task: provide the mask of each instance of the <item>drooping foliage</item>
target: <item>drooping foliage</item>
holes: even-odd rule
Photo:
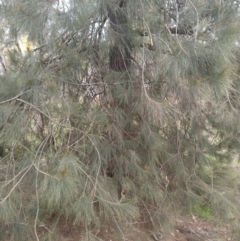
[[[164,233],[167,229],[172,216],[181,213],[173,210],[185,209],[194,212],[200,207],[209,206],[214,217],[226,218],[238,224],[239,200],[235,197],[234,170],[228,165],[238,159],[240,146],[239,137],[240,116],[239,87],[239,30],[238,1],[198,0],[131,0],[83,0],[79,1],[35,0],[1,0],[1,5],[0,111],[0,183],[0,223],[2,239],[23,240],[52,240],[62,220],[84,227],[83,238],[90,240],[96,238],[91,231],[108,224],[115,229],[123,240],[131,225],[142,229],[143,215],[147,216],[146,222],[150,233]]]

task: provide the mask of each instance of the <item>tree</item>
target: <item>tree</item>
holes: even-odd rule
[[[239,31],[238,1],[198,0],[127,1],[123,0],[41,1],[1,0],[2,47],[0,91],[1,165],[0,174],[1,184],[0,219],[2,240],[10,236],[12,240],[51,240],[63,219],[86,228],[85,240],[94,239],[93,230],[105,224],[112,225],[124,240],[131,223],[142,218],[143,212],[147,213],[150,233],[165,233],[172,216],[181,213],[176,210],[182,205],[193,212],[196,207],[209,206],[215,216],[234,220],[238,224],[239,200],[233,196],[232,176],[222,175],[230,161],[239,155],[239,101],[238,97]],[[44,229],[50,222],[54,226]]]

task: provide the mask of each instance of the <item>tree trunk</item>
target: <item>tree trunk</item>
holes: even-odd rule
[[[126,7],[127,9],[127,4],[126,0],[123,0],[119,2],[121,3],[115,4],[115,5],[108,8],[108,14],[111,26],[111,30],[114,31],[115,37],[115,39],[110,49],[109,54],[109,65],[110,69],[118,72],[122,72],[128,70],[131,65],[131,43],[127,34],[128,34],[128,25],[127,14]]]

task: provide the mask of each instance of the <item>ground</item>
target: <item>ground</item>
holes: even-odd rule
[[[191,218],[189,217],[183,218],[176,223],[178,223],[173,234],[171,236],[161,239],[164,241],[238,241],[233,237],[231,227],[228,225],[216,225],[213,221],[207,220],[203,220],[203,219],[192,216]]]
[[[143,240],[150,241],[213,241],[237,241],[237,239],[233,237],[232,232],[230,225],[226,224],[222,225],[210,220],[205,220],[193,215],[182,217],[176,220],[176,225],[173,230],[169,234],[163,235],[159,234],[147,236],[144,230],[134,230],[124,237],[124,239],[119,237],[114,236],[113,232],[107,227],[100,230],[94,230],[93,234],[97,240],[102,241],[118,241],[122,240],[127,241],[135,241],[139,240],[139,237],[143,237]],[[77,227],[69,227],[67,223],[61,225],[59,241],[81,241],[83,240],[81,228]]]

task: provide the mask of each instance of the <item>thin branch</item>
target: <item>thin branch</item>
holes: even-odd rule
[[[20,175],[21,175],[22,171],[23,172],[31,166],[33,165],[31,163],[31,165],[26,167],[22,170],[10,180],[5,184],[2,186],[5,187],[11,183],[13,181]]]
[[[10,99],[0,102],[0,104],[4,104],[8,102],[10,102],[17,99],[24,94],[26,93],[23,92],[14,97]]]
[[[122,230],[117,222],[117,221],[114,215],[112,215],[113,218],[117,226],[118,230],[119,230],[124,241],[126,240],[126,239]]]
[[[39,205],[40,207],[39,200],[38,185],[38,176],[39,172],[37,170],[35,182],[36,193],[37,209],[36,214],[34,222],[34,230],[35,236],[37,240],[38,241],[39,241],[39,238],[37,232],[37,224],[39,213]],[[38,168],[37,166],[36,170]],[[39,162],[38,165],[39,167]],[[35,164],[34,166],[36,167]]]
[[[0,204],[4,203],[8,198],[14,190],[19,184],[21,182],[28,172],[32,167],[32,165],[30,165],[26,171],[16,184],[15,184],[8,194],[9,195],[5,196],[5,197],[1,202],[0,200]]]
[[[97,152],[99,161],[100,163],[99,162],[99,166],[96,176],[95,180],[96,179],[93,190],[94,190],[93,193],[93,197],[94,197],[97,190],[98,177],[100,172],[101,166],[101,156],[99,151],[92,139],[88,136],[89,139],[93,145]]]
[[[59,181],[59,179],[53,176],[52,176],[45,172],[41,171],[37,165],[36,164],[32,165],[34,166],[36,170],[44,175],[48,176]]]

